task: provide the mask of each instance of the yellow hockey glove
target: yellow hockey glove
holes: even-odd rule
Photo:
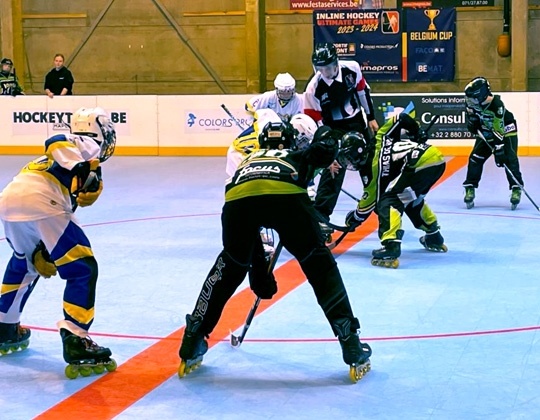
[[[49,253],[45,247],[44,243],[41,240],[36,247],[32,255],[32,262],[35,268],[39,275],[45,278],[49,278],[57,274],[57,269],[54,263],[51,258]]]
[[[99,185],[96,191],[82,192],[79,193],[76,199],[77,204],[81,207],[84,207],[92,205],[99,197],[103,189],[103,181],[99,180]]]

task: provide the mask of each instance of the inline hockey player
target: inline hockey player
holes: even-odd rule
[[[467,124],[468,130],[475,135],[476,140],[469,157],[466,179],[463,183],[465,190],[464,201],[468,209],[474,207],[475,191],[478,186],[481,178],[484,164],[493,153],[497,167],[506,167],[506,176],[511,193],[510,197],[511,209],[515,210],[521,199],[521,189],[524,185],[517,155],[518,139],[517,124],[513,114],[506,108],[499,95],[493,95],[488,80],[483,77],[476,77],[468,83],[465,88]],[[486,141],[477,135],[480,130]]]
[[[284,122],[289,122],[292,116],[303,112],[303,101],[302,96],[296,92],[296,80],[288,73],[279,73],[274,80],[274,90],[265,92],[255,96],[248,101],[245,106],[247,112],[254,114],[257,110],[264,109],[271,109],[279,115]]]
[[[208,348],[206,340],[218,322],[225,305],[242,282],[250,266],[255,239],[261,226],[273,229],[278,233],[282,244],[299,262],[335,335],[339,338],[345,363],[349,364],[351,379],[356,382],[369,368],[370,347],[358,340],[359,321],[353,314],[346,290],[334,257],[326,247],[318,226],[318,219],[305,189],[315,169],[328,166],[337,156],[339,137],[328,127],[319,127],[311,144],[303,150],[294,150],[296,146],[293,133],[284,123],[267,123],[260,136],[260,150],[252,153],[244,160],[226,186],[222,219],[223,237],[223,249],[217,258],[204,283],[193,312],[186,316],[186,326],[179,352],[181,361],[178,373],[182,377],[200,364]],[[274,278],[262,277],[250,285],[259,297],[270,299],[277,290]]]
[[[367,164],[359,165],[364,183],[364,192],[356,209],[349,212],[346,217],[346,225],[354,229],[359,226],[375,211],[379,219],[378,234],[382,244],[382,248],[372,251],[372,264],[388,267],[397,268],[399,264],[398,258],[401,254],[401,242],[404,232],[402,228],[402,213],[406,214],[416,228],[424,231],[425,235],[420,238],[420,243],[428,250],[434,252],[446,252],[447,248],[442,237],[436,216],[424,199],[426,194],[442,175],[446,166],[444,158],[438,149],[426,143],[427,135],[409,114],[414,114],[414,108],[410,107],[400,114],[390,117],[377,133],[375,147],[367,149]],[[412,139],[401,139],[402,129]],[[359,153],[360,164],[366,159],[365,155]],[[360,146],[365,149],[365,142]]]
[[[93,205],[103,190],[100,164],[113,155],[116,139],[114,126],[102,108],[81,108],[73,114],[71,122],[71,134],[56,134],[45,141],[45,155],[29,163],[4,189],[0,195],[0,217],[3,223],[7,241],[13,252],[4,275],[0,297],[0,354],[27,348],[31,331],[20,326],[20,319],[25,305],[40,276],[47,278],[57,274],[66,281],[63,299],[64,319],[57,323],[63,344],[63,357],[68,364],[65,375],[73,379],[80,373],[85,377],[92,372],[101,373],[106,369],[110,371],[116,368],[110,349],[99,346],[89,338],[88,331],[94,319],[94,306],[98,268],[89,240],[75,218],[74,211],[78,206],[83,207]]]
[[[350,60],[339,60],[336,48],[332,43],[316,44],[312,54],[312,63],[315,73],[307,85],[304,95],[304,113],[310,116],[318,123],[326,125],[336,130],[340,130],[344,133],[352,131],[360,132],[369,143],[378,128],[369,86],[362,72],[358,62]],[[323,170],[320,178],[314,205],[324,221],[328,222],[337,202],[344,181],[346,170],[335,161],[330,167]],[[321,223],[321,229],[326,233],[332,232],[325,223]]]

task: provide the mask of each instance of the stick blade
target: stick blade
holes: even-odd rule
[[[231,333],[233,332],[231,330],[230,339],[230,343],[232,347],[236,348],[240,347],[241,343],[241,341],[238,337]]]

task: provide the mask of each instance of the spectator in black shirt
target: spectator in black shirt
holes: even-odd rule
[[[54,68],[50,70],[45,79],[44,89],[48,97],[52,98],[56,95],[72,95],[72,88],[74,81],[72,74],[64,65],[64,56],[61,54],[56,54],[54,58]]]

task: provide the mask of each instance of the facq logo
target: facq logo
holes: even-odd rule
[[[189,113],[187,122],[189,127],[192,127],[194,124],[197,117],[192,113]]]

